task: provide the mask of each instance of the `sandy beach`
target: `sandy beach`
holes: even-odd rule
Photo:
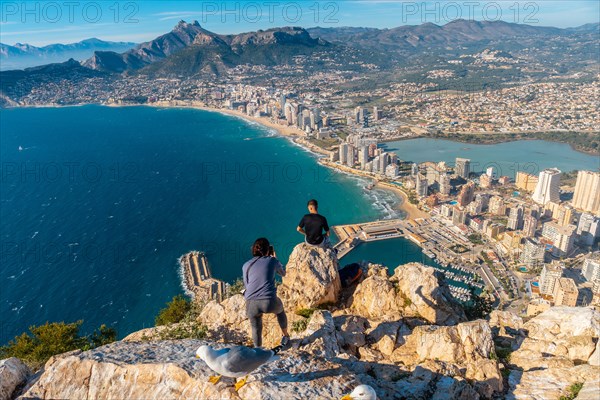
[[[408,197],[405,192],[398,188],[394,188],[389,185],[391,184],[386,184],[378,182],[375,187],[391,191],[398,195],[402,200],[402,202],[400,206],[400,210],[406,213],[406,220],[413,220],[419,218],[429,218],[429,214],[419,209],[413,204],[409,202]]]
[[[356,175],[376,181],[375,186],[378,189],[390,191],[396,195],[401,199],[401,204],[395,208],[406,214],[406,219],[409,220],[420,218],[429,218],[429,214],[419,209],[408,201],[408,196],[400,189],[391,184],[379,181],[374,177],[368,173],[341,165],[332,163],[328,161],[321,161],[322,165],[350,174]]]

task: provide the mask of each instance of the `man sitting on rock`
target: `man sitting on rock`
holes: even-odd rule
[[[285,270],[282,264],[278,261],[274,250],[266,238],[259,238],[254,243],[252,247],[252,252],[253,258],[245,263],[242,268],[243,276],[243,281],[245,289],[244,295],[246,302],[246,314],[250,321],[252,330],[252,338],[255,347],[262,347],[262,317],[264,313],[276,314],[277,320],[283,335],[281,342],[281,346],[286,346],[289,342],[289,334],[287,328],[287,319],[282,301],[277,296],[275,282],[275,272],[285,277]]]
[[[297,231],[304,235],[305,235],[305,242],[310,245],[324,247],[322,248],[331,247],[331,244],[329,239],[330,229],[326,218],[318,213],[318,204],[317,200],[313,199],[308,202],[308,207],[309,213],[304,216],[297,227]]]

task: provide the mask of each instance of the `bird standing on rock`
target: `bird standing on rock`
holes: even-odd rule
[[[377,395],[375,391],[371,386],[362,384],[358,386],[348,395],[343,396],[341,400],[377,400]]]
[[[222,376],[234,378],[245,377],[234,385],[236,391],[245,385],[247,378],[250,373],[266,363],[277,359],[276,354],[282,350],[283,346],[278,346],[272,349],[252,348],[241,346],[235,346],[218,350],[213,349],[211,346],[205,345],[199,347],[195,356],[201,359],[208,365],[208,367],[219,375],[208,378],[210,383],[217,384]]]

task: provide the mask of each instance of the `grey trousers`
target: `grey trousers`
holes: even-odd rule
[[[279,325],[282,330],[287,329],[287,317],[285,313],[282,301],[277,297],[271,299],[251,300],[246,300],[246,314],[250,321],[252,330],[252,338],[255,347],[262,347],[262,331],[263,327],[262,320],[262,315],[266,313],[275,314]]]

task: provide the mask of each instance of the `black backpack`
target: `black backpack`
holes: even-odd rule
[[[341,279],[342,287],[346,288],[352,285],[358,281],[362,275],[363,272],[359,263],[353,263],[343,267],[343,268],[338,271]]]

